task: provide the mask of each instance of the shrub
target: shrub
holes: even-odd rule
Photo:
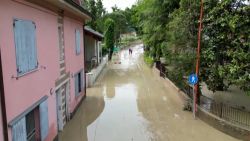
[[[144,60],[146,64],[150,67],[153,67],[154,61],[154,59],[146,54],[144,54]]]

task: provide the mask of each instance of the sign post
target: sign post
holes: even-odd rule
[[[193,111],[192,109],[194,118],[196,118],[196,97],[195,88],[194,90],[195,86],[194,88],[195,84],[197,84],[198,80],[198,78],[196,74],[191,74],[188,78],[188,82],[191,86],[192,84],[193,90]]]

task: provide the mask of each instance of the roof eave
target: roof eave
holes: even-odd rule
[[[96,31],[95,31],[92,29],[91,29],[84,27],[84,29],[85,33],[95,36],[95,37],[100,39],[101,40],[105,37],[100,33]]]
[[[64,13],[66,13],[78,19],[85,20],[90,20],[92,19],[92,15],[85,9],[71,0],[25,0],[31,3],[35,4],[47,9],[51,10],[55,12],[59,12],[64,11]]]
[[[79,12],[84,16],[86,20],[92,20],[92,16],[93,18],[92,14],[82,7],[71,0],[58,0],[66,6],[77,12]]]

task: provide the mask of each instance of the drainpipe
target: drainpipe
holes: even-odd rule
[[[85,97],[84,95],[85,98],[87,94],[86,91],[87,88],[86,87],[87,86],[86,83],[86,71],[87,73],[86,66],[86,61],[85,63],[86,59],[85,46],[85,37],[86,39],[85,34],[85,29],[84,31],[85,23],[83,26],[83,47],[84,61],[84,74],[85,78],[84,76],[85,80]]]
[[[1,108],[2,114],[3,130],[4,140],[7,141],[8,141],[8,132],[7,119],[6,108],[5,99],[4,88],[3,79],[2,66],[1,51],[0,52],[0,90]]]

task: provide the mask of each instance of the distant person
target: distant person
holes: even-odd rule
[[[129,48],[129,54],[132,55],[132,51],[133,52],[131,48]]]

